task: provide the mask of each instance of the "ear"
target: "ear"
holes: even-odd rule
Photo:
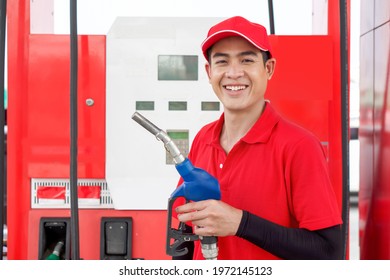
[[[210,76],[211,68],[210,64],[207,62],[206,61],[205,68],[206,72],[209,79],[210,81]]]
[[[265,65],[265,68],[268,75],[268,80],[270,80],[274,73],[276,65],[276,59],[274,58],[272,58],[268,60]]]

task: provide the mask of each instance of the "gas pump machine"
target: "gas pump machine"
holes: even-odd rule
[[[78,186],[80,255],[82,259],[170,259],[172,254],[166,251],[166,244],[174,251],[176,244],[166,241],[171,221],[167,212],[167,199],[182,196],[191,200],[207,197],[218,198],[218,188],[194,198],[195,194],[187,188],[178,188],[173,194],[180,176],[194,167],[185,160],[193,138],[202,126],[218,118],[223,109],[209,86],[200,45],[209,27],[222,18],[192,17],[117,17],[106,35],[78,35],[79,63],[78,107],[79,117],[78,164]],[[60,242],[59,259],[71,259],[70,229],[69,152],[69,60],[69,35],[31,34],[30,18],[33,1],[20,0],[8,2],[8,207],[8,259],[46,259]],[[341,209],[342,204],[340,118],[337,77],[339,69],[338,54],[334,50],[338,42],[333,36],[273,36],[271,40],[274,55],[278,60],[278,66],[266,97],[285,115],[315,133],[321,140],[327,153],[332,179]],[[131,120],[132,112],[137,112],[149,119],[158,121],[166,139],[181,152],[179,161],[169,150],[161,149],[152,137]],[[303,54],[311,67],[296,67],[297,57]],[[329,15],[338,10],[337,1],[330,1]]]

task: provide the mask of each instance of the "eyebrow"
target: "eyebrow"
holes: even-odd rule
[[[256,56],[257,58],[257,53],[253,51],[244,51],[240,53],[236,56],[245,56],[249,55],[252,56]],[[223,57],[228,57],[229,55],[225,53],[218,52],[216,53],[212,56],[212,58]]]

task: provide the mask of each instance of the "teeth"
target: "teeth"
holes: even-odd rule
[[[243,90],[247,87],[245,86],[226,86],[226,89],[234,91]]]

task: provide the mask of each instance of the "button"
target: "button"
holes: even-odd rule
[[[219,165],[220,169],[224,168],[223,167],[223,164],[222,163]]]

